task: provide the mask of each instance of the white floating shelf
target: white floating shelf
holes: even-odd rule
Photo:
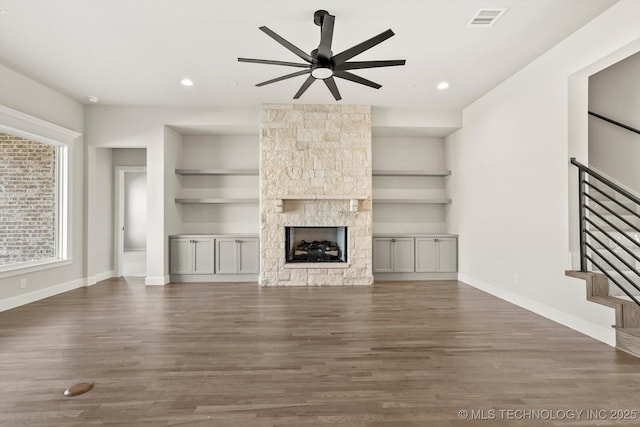
[[[253,175],[257,176],[259,173],[258,169],[176,169],[175,173],[179,175]]]
[[[368,196],[360,195],[291,195],[287,196],[280,196],[275,199],[290,200],[353,200],[351,199],[360,200],[366,200]]]
[[[396,198],[385,198],[379,199],[374,198],[372,203],[397,204],[451,204],[451,199],[446,198],[444,199],[422,199],[410,198],[406,199]]]
[[[373,176],[422,176],[426,177],[433,176],[447,176],[451,175],[451,171],[449,170],[432,171],[418,170],[373,170]]]
[[[259,203],[259,199],[250,199],[228,198],[176,198],[175,201],[176,203],[191,204],[254,204]]]

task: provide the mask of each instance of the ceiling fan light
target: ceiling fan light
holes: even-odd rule
[[[326,67],[317,67],[311,70],[311,74],[314,78],[319,79],[326,79],[333,76],[333,72],[330,68]]]

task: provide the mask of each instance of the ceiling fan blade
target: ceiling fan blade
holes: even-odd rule
[[[318,49],[318,57],[329,60],[331,56],[331,49],[333,33],[335,18],[336,17],[332,15],[326,14],[323,19],[322,23],[321,34],[321,40]]]
[[[338,65],[343,63],[355,56],[373,47],[391,37],[395,34],[393,32],[390,28],[384,32],[346,50],[336,55],[331,58],[334,64]]]
[[[400,66],[406,64],[406,60],[384,60],[380,61],[360,61],[346,62],[335,66],[334,70],[350,70],[355,69],[374,68],[379,67]]]
[[[347,80],[367,86],[377,89],[381,87],[381,85],[367,79],[361,77],[357,75],[344,71],[335,71],[333,76]]]
[[[326,85],[327,86],[334,97],[336,101],[338,101],[342,99],[334,79],[333,77],[330,77],[323,80]]]
[[[310,73],[309,72],[308,70],[302,70],[304,71],[300,71],[289,74],[276,78],[263,82],[256,84],[257,88],[258,87],[273,83],[287,79],[306,74]]]
[[[310,75],[305,81],[302,85],[298,91],[294,96],[293,99],[299,99],[302,95],[310,86],[316,79],[312,76]]]
[[[279,43],[302,59],[310,63],[314,63],[314,59],[311,56],[300,49],[277,34],[265,26],[263,26],[258,28]]]
[[[278,65],[305,68],[309,68],[310,66],[309,64],[297,63],[281,61],[268,60],[260,59],[242,58],[238,58],[239,63],[240,62],[256,63],[265,64]]]

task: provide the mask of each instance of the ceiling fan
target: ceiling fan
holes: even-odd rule
[[[310,74],[292,99],[299,99],[308,88],[318,79],[324,82],[336,101],[341,100],[341,96],[336,84],[334,77],[343,79],[374,88],[379,89],[381,85],[347,71],[348,70],[405,65],[406,61],[402,60],[354,61],[348,62],[351,58],[377,45],[394,35],[393,31],[389,29],[344,51],[334,55],[331,49],[335,17],[324,10],[319,10],[314,13],[314,23],[321,27],[320,45],[308,54],[280,36],[266,26],[259,27],[259,29],[299,57],[308,63],[297,63],[262,59],[238,58],[239,62],[259,63],[304,68],[304,70],[288,74],[256,84],[258,87],[295,77]]]

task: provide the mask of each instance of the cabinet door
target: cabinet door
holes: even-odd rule
[[[414,272],[414,265],[415,261],[414,256],[414,238],[395,238],[393,244],[392,251],[393,249],[393,272]]]
[[[259,246],[258,239],[254,238],[244,238],[238,240],[238,261],[237,272],[243,274],[254,274],[259,272]]]
[[[415,248],[416,272],[433,272],[437,271],[437,265],[436,261],[437,257],[437,244],[435,238],[415,238]]]
[[[392,238],[373,238],[373,273],[384,273],[393,271],[392,256]]]
[[[223,238],[219,239],[216,239],[216,274],[236,274],[238,262],[236,239],[230,238]]]
[[[442,272],[457,272],[457,242],[455,238],[439,238],[438,245],[438,267],[437,271]]]
[[[204,239],[195,239],[193,245],[194,261],[194,265],[193,269],[195,274],[214,274],[214,239]]]
[[[191,239],[170,239],[170,274],[193,274],[193,264],[194,266],[193,249]]]

